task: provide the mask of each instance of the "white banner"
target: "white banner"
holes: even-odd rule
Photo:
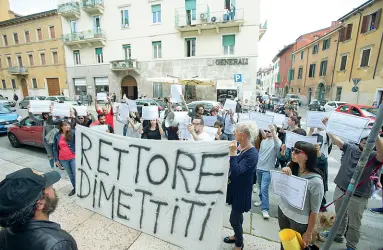
[[[293,133],[295,132],[286,131],[285,143],[287,148],[295,147],[294,146],[297,141],[302,141],[314,144],[315,144],[319,143],[317,141],[318,137],[316,136],[304,136],[299,134]]]
[[[256,112],[251,112],[249,113],[250,119],[251,121],[255,121],[256,122],[259,129],[268,130],[269,130],[269,125],[272,125],[273,123],[274,116],[268,115],[262,113]]]
[[[142,118],[145,120],[155,120],[159,118],[158,106],[143,106],[142,109]]]
[[[181,102],[182,88],[182,86],[177,84],[172,84],[171,87],[171,102],[173,103],[177,103]]]
[[[30,100],[30,105],[29,112],[34,113],[49,113],[50,111],[50,107],[52,102],[51,101],[39,100]]]
[[[322,121],[324,118],[329,117],[329,116],[331,112],[310,111],[309,111],[307,112],[306,125],[306,126],[310,128],[318,128],[325,129],[325,127]]]
[[[279,127],[283,127],[283,126],[286,121],[287,124],[286,117],[285,115],[273,112],[266,111],[266,115],[270,115],[274,117],[273,122],[273,124]]]
[[[119,105],[119,113],[120,119],[125,120],[128,118],[129,118],[129,111],[130,113],[129,106],[125,103],[123,103]]]
[[[144,140],[104,133],[76,125],[76,164],[77,168],[76,179],[77,203],[81,206],[132,228],[154,236],[183,248],[192,250],[199,249],[219,249],[221,244],[221,233],[223,226],[223,215],[225,207],[229,158],[229,141],[205,142],[164,141]]]
[[[203,116],[204,126],[210,127],[214,127],[214,124],[217,120],[217,116]]]
[[[53,109],[52,112],[52,116],[60,116],[69,117],[70,115],[70,111],[71,107],[72,107],[70,103],[54,103]]]

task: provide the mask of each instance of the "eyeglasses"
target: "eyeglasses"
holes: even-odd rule
[[[195,126],[196,126],[200,125],[200,123],[191,123]]]
[[[204,110],[204,108],[200,108],[197,110],[202,111]]]
[[[182,110],[175,110],[175,112],[182,112]]]
[[[303,151],[303,150],[296,148],[292,147],[291,150],[293,153],[297,154],[301,154],[302,153],[307,155],[306,152]]]

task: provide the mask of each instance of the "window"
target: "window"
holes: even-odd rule
[[[288,81],[294,80],[295,70],[296,69],[290,69],[288,73]]]
[[[295,62],[296,56],[294,53],[292,56],[292,62]]]
[[[369,62],[370,58],[371,48],[365,48],[364,50],[363,48],[361,52],[360,67],[367,67],[369,66]]]
[[[7,66],[10,67],[12,66],[12,61],[10,56],[7,56]]]
[[[81,63],[80,54],[80,50],[75,50],[73,51],[74,63],[76,65],[80,65]]]
[[[42,41],[43,39],[42,30],[43,29],[39,28],[37,30],[37,39],[38,41]]]
[[[364,16],[363,17],[362,24],[361,33],[365,33],[373,30],[377,30],[379,26],[382,9],[379,9],[379,10],[371,14]]]
[[[303,72],[303,68],[301,66],[298,70],[298,79],[302,79]]]
[[[225,35],[221,38],[223,38],[223,49],[224,55],[232,55],[234,54],[235,40],[235,35]]]
[[[8,42],[7,35],[3,35],[4,46],[8,46]]]
[[[335,101],[340,101],[341,99],[342,87],[337,87],[336,92],[336,96]]]
[[[185,39],[186,45],[186,55],[187,57],[191,57],[195,56],[196,44],[196,38],[187,38]]]
[[[6,81],[4,80],[2,80],[2,85],[3,89],[6,89],[7,88],[6,83]]]
[[[23,67],[22,55],[21,57],[21,55],[17,55],[17,58],[18,66]]]
[[[300,89],[299,87],[297,93],[300,94]]]
[[[58,52],[56,51],[52,51],[53,63],[54,64],[58,64]]]
[[[352,31],[353,25],[354,24],[348,24],[346,30],[345,40],[350,40],[351,38]]]
[[[15,79],[11,79],[11,85],[13,89],[16,89],[16,80]]]
[[[161,5],[159,4],[157,5],[152,5],[152,17],[153,19],[152,18],[153,23],[161,23]]]
[[[341,55],[340,63],[340,67],[339,69],[340,71],[344,71],[346,70],[348,55]]]
[[[349,109],[349,106],[348,105],[344,105],[340,107],[339,111],[345,113],[347,113]]]
[[[41,65],[46,65],[46,62],[45,53],[40,53]]]
[[[293,93],[294,89],[292,87],[291,89],[291,93]]]
[[[29,65],[32,66],[34,66],[34,63],[33,54],[28,54]]]
[[[163,96],[163,94],[162,83],[159,83],[153,82],[153,97],[156,98],[160,97],[161,99]]]
[[[312,52],[312,54],[317,54],[318,52],[319,44],[315,44],[313,47]]]
[[[153,52],[153,58],[155,59],[162,58],[162,46],[161,41],[154,41],[156,42],[152,42]]]
[[[18,33],[13,33],[14,42],[16,45],[19,44]]]
[[[325,50],[329,48],[330,46],[330,38],[329,38],[323,41],[322,51],[323,50]]]
[[[327,69],[327,65],[328,61],[326,59],[324,62],[323,60],[320,64],[320,70],[319,75],[321,76],[325,76],[326,74]]]
[[[126,45],[123,45],[123,49],[125,57],[125,60],[130,60],[131,58],[131,48],[130,44]]]
[[[121,10],[121,26],[122,28],[127,27],[129,27],[129,13],[127,9],[123,9],[125,10]]]
[[[99,63],[103,63],[103,49],[101,48],[97,48],[95,49],[96,55],[96,62]]]
[[[37,84],[37,80],[38,79],[34,78],[32,80],[32,86],[33,88],[37,88],[38,87]]]
[[[30,37],[30,32],[29,31],[25,31],[25,39],[26,43],[27,43],[31,42]]]
[[[73,20],[71,20],[70,23],[71,29],[71,33],[77,33],[77,21]]]
[[[316,64],[310,64],[309,73],[309,77],[314,77],[315,76],[315,72]]]
[[[304,51],[302,51],[300,55],[300,59],[303,60],[304,56]]]
[[[55,27],[53,26],[49,26],[49,29],[50,39],[52,39],[56,38],[55,33]]]

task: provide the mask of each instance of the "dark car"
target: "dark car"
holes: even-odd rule
[[[14,124],[18,122],[21,118],[17,113],[12,110],[7,106],[0,104],[0,133],[6,133],[8,132],[8,128],[12,126],[12,124]]]
[[[43,130],[43,128],[42,124],[38,123],[37,123],[28,117],[26,118],[25,118],[19,122],[13,125],[8,128],[8,138],[12,146],[16,148],[21,146],[23,144],[40,147],[44,147],[42,134]]]
[[[202,104],[204,107],[204,115],[210,115],[210,110],[214,107],[215,107],[219,110],[223,109],[223,107],[221,103],[220,102],[212,101],[195,101],[188,104],[188,115],[191,117],[195,116],[195,108],[198,104]]]
[[[44,96],[28,96],[23,99],[23,100],[19,102],[19,108],[22,109],[27,108],[30,103],[31,100],[44,100],[47,98]]]
[[[324,111],[324,106],[327,102],[327,100],[318,100],[314,99],[308,106],[308,110],[313,111]]]

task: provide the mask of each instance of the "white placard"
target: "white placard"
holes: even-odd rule
[[[336,135],[349,141],[359,143],[362,135],[367,127],[367,126],[370,121],[368,118],[357,117],[357,116],[345,114],[338,112],[332,112],[329,117],[326,128],[326,132]]]
[[[129,118],[129,111],[130,113],[129,106],[125,103],[124,103],[120,105],[119,108],[119,115],[122,120],[127,120],[125,119]]]
[[[214,127],[214,124],[217,120],[217,116],[203,116],[204,126],[207,127]]]
[[[116,112],[117,108],[118,107],[122,104],[120,103],[114,102],[113,105],[113,111]]]
[[[249,116],[251,121],[255,121],[257,123],[257,127],[260,129],[265,130],[269,130],[269,125],[272,125],[273,123],[274,116],[268,115],[262,113],[256,112],[249,112]]]
[[[319,142],[317,141],[318,137],[316,136],[304,136],[290,131],[286,131],[285,143],[287,148],[295,147],[294,146],[297,141],[302,141],[314,144],[316,144]]]
[[[287,122],[286,120],[286,116],[282,114],[266,111],[266,115],[270,115],[274,117],[273,124],[274,124],[279,127],[282,127],[285,122]]]
[[[88,112],[87,106],[74,106],[76,107],[72,107],[76,110],[77,114],[77,116],[84,116],[84,117],[88,115],[87,111]]]
[[[237,112],[236,111],[237,102],[230,99],[226,99],[224,106],[224,110],[232,110],[233,113]]]
[[[103,92],[97,93],[97,97],[96,95],[97,100],[102,101],[106,101],[107,99],[107,93]]]
[[[173,123],[176,124],[178,124],[188,122],[190,117],[187,116],[188,112],[174,112],[174,119]],[[191,124],[189,123],[191,122],[187,123],[187,124]]]
[[[288,127],[288,117],[285,117],[285,119],[283,123],[283,129],[287,129]]]
[[[238,114],[239,116],[239,122],[243,122],[251,120],[250,119],[249,113],[240,113]]]
[[[60,116],[69,117],[70,115],[71,104],[67,103],[54,103],[53,109],[52,112],[52,116]]]
[[[50,107],[52,102],[51,101],[39,100],[30,100],[30,105],[29,112],[34,113],[49,113],[50,111]]]
[[[308,183],[308,179],[300,178],[296,176],[289,176],[279,171],[270,170],[271,175],[272,189],[274,194],[279,196],[286,200],[290,205],[298,209],[303,210],[307,191]]]
[[[145,120],[155,120],[159,118],[158,106],[143,106],[142,109],[142,118]]]
[[[322,121],[324,118],[329,117],[329,116],[331,112],[310,111],[309,111],[307,112],[306,125],[306,126],[310,128],[318,128],[325,129],[325,127]]]
[[[97,125],[89,127],[94,130],[102,132],[106,132],[109,128],[108,129],[108,125]]]
[[[204,127],[204,132],[205,132],[214,140],[216,135],[218,131],[218,128],[210,127]]]
[[[133,112],[138,112],[136,101],[134,100],[127,99],[126,103],[128,104],[129,108],[130,111]]]
[[[221,233],[223,226],[223,215],[226,210],[225,205],[228,173],[229,141],[218,141],[214,143],[201,141],[190,143],[178,141],[144,140],[99,132],[82,126],[76,126],[76,137],[82,139],[76,140],[76,196],[76,203],[80,206],[100,214],[117,222],[175,245],[187,250],[199,249],[204,250],[219,249],[221,244]]]
[[[181,102],[182,88],[182,86],[177,84],[172,84],[171,87],[171,102],[176,103],[177,103]]]
[[[183,120],[180,121],[178,127],[179,129],[178,136],[181,140],[182,139],[190,140],[192,136],[190,133],[190,131],[188,129],[188,125],[191,124],[191,117],[187,116],[185,116]]]

